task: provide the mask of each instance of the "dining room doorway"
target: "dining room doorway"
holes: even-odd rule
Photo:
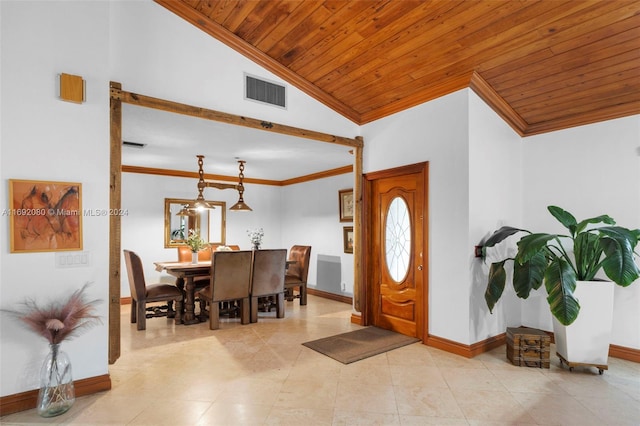
[[[362,165],[364,144],[362,136],[351,138],[279,124],[257,119],[175,102],[123,90],[121,83],[111,81],[110,86],[110,193],[109,207],[113,212],[121,209],[122,172],[140,168],[126,166],[122,164],[122,138],[123,104],[158,110],[220,123],[276,134],[286,137],[299,138],[302,147],[306,141],[311,144],[317,142],[344,146],[351,149],[351,167],[354,177],[354,217],[354,234],[359,235],[361,209]],[[121,265],[121,216],[112,214],[109,218],[109,329],[108,360],[111,365],[120,357],[120,343],[121,325],[120,321],[121,285],[122,270]],[[358,246],[354,248],[354,304],[359,306],[360,271],[358,269],[361,248]],[[317,173],[313,175],[327,177],[344,172],[343,167]],[[165,172],[171,176],[193,177],[190,172],[181,172],[177,174],[173,169]],[[298,177],[296,182],[301,181]]]
[[[427,190],[428,186],[428,162],[383,171],[365,174],[366,213],[368,234],[366,259],[368,259],[365,283],[369,283],[366,292],[368,324],[425,340],[428,333],[427,321],[428,315],[428,252],[427,248],[428,222],[427,218],[428,206]]]

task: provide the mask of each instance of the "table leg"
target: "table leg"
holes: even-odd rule
[[[192,276],[188,276],[190,277],[186,277],[185,290],[185,311],[183,319],[183,323],[187,325],[199,323],[199,319],[195,315],[195,289],[194,280]]]

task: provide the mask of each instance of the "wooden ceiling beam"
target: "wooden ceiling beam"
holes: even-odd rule
[[[349,138],[295,127],[227,113],[218,111],[165,100],[148,96],[120,90],[111,89],[111,97],[122,101],[129,104],[172,112],[199,118],[231,124],[266,131],[319,141],[355,147],[360,146],[361,142],[356,138]]]

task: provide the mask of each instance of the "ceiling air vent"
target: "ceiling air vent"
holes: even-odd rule
[[[245,74],[245,99],[248,99],[277,106],[282,108],[286,108],[286,87],[272,82],[267,81]]]

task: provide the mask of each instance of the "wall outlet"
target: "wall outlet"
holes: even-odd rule
[[[91,257],[90,252],[86,251],[80,252],[56,252],[55,257],[55,268],[65,268],[86,267],[91,265]]]

